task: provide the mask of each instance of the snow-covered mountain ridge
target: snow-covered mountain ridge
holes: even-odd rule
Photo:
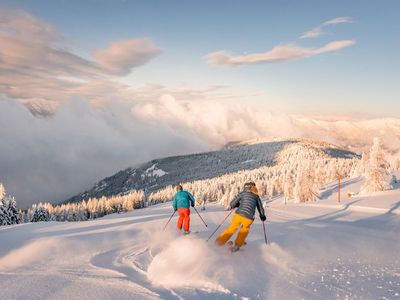
[[[271,166],[284,163],[287,158],[298,153],[310,157],[315,157],[316,153],[320,157],[331,157],[350,158],[357,157],[357,154],[328,143],[303,139],[256,139],[248,141],[231,143],[220,150],[209,152],[156,159],[136,167],[130,167],[100,181],[91,189],[71,198],[67,202],[78,202],[92,197],[96,198],[126,193],[132,190],[143,190],[147,193],[157,191],[167,186],[182,182],[188,182],[196,180],[207,179],[243,170],[251,170],[266,166]]]

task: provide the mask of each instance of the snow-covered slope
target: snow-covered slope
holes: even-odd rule
[[[66,202],[76,202],[93,197],[98,198],[104,196],[108,196],[125,193],[131,190],[143,190],[147,193],[159,190],[169,185],[173,185],[179,183],[202,179],[212,178],[241,170],[250,170],[265,166],[271,166],[279,163],[278,155],[290,147],[292,152],[295,152],[305,148],[307,152],[322,153],[327,156],[332,157],[352,158],[357,155],[355,153],[341,149],[331,144],[315,141],[311,141],[299,139],[290,139],[286,140],[278,139],[257,139],[249,141],[230,144],[218,151],[163,158],[150,161],[137,167],[128,168],[100,181],[91,189],[71,198]]]
[[[192,231],[198,232],[184,237],[175,232],[176,216],[165,231],[161,231],[172,211],[168,203],[119,215],[115,214],[99,219],[85,222],[24,224],[0,228],[0,299],[209,299],[400,299],[400,238],[400,189],[367,196],[356,196],[350,199],[344,196],[348,192],[357,192],[361,183],[359,179],[348,179],[343,182],[343,195],[341,204],[336,203],[336,187],[333,182],[322,191],[322,201],[308,204],[284,204],[281,198],[265,199],[265,207],[268,219],[267,230],[269,245],[264,244],[262,223],[256,218],[248,238],[248,245],[233,255],[224,248],[216,247],[211,240],[207,244],[206,239],[228,213],[216,205],[210,205],[202,214],[209,227],[204,227],[197,215],[192,214]]]

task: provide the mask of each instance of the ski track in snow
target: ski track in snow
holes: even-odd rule
[[[0,299],[205,299],[400,299],[400,240],[398,236],[400,225],[399,215],[390,211],[394,203],[387,204],[386,213],[382,213],[385,204],[380,204],[379,210],[351,210],[352,202],[344,200],[341,207],[328,199],[309,205],[284,205],[282,199],[278,198],[266,202],[268,246],[264,244],[262,224],[256,219],[248,238],[248,244],[236,253],[230,253],[227,248],[215,246],[212,239],[207,244],[206,239],[227,213],[220,206],[210,205],[202,214],[209,226],[209,231],[205,228],[196,214],[192,213],[192,230],[197,233],[183,237],[174,230],[175,217],[166,231],[161,231],[170,214],[170,203],[118,215],[112,215],[92,221],[71,223],[48,223],[26,224],[0,228]],[[371,199],[360,199],[355,203],[359,205]],[[400,191],[395,191],[399,197]]]

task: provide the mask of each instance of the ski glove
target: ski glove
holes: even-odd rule
[[[192,207],[196,206],[195,205],[192,201],[191,206]]]
[[[266,221],[266,216],[262,215],[264,216],[260,216],[261,221],[264,221],[262,222]]]

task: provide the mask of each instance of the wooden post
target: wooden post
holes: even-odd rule
[[[338,176],[338,203],[340,204],[341,197],[340,196],[341,180],[340,176]]]

